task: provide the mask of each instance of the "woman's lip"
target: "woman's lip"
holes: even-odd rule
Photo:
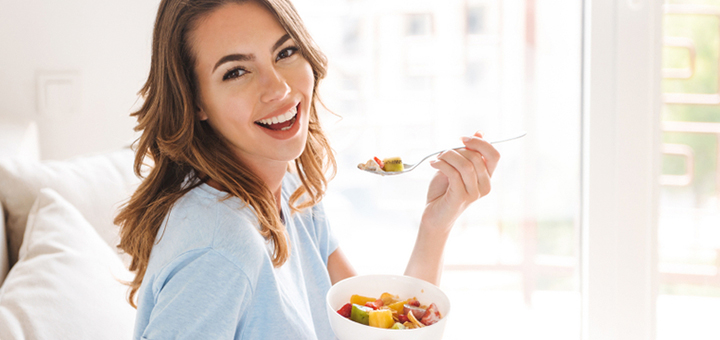
[[[264,126],[260,123],[256,123],[257,127],[266,134],[274,139],[281,140],[287,140],[297,136],[299,131],[302,124],[301,120],[304,113],[298,109],[297,115],[293,119],[292,125],[289,126],[288,129],[284,130],[283,129],[277,130],[270,129],[268,126]]]
[[[274,117],[279,116],[284,114],[294,107],[297,107],[297,112],[299,112],[300,108],[300,102],[297,103],[291,104],[290,104],[282,108],[277,110],[262,118],[256,120],[255,122],[258,122],[262,120],[270,119]]]

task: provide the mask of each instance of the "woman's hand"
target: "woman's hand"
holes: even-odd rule
[[[488,142],[482,139],[482,134],[478,132],[471,137],[464,137],[463,142],[467,148],[456,150],[449,150],[439,155],[437,160],[430,162],[431,166],[439,170],[430,183],[427,196],[427,204],[422,217],[421,228],[430,228],[438,232],[449,232],[455,221],[466,208],[473,202],[489,193],[491,188],[491,178],[500,158],[498,151]]]
[[[466,208],[473,202],[489,193],[491,188],[490,180],[499,160],[500,156],[496,149],[488,142],[482,139],[482,135],[478,132],[471,137],[463,138],[465,149],[447,151],[439,155],[437,161],[432,161],[431,165],[438,170],[431,182],[429,187],[426,207],[422,217],[418,234],[405,274],[439,285],[442,271],[444,247],[451,229],[455,221]]]

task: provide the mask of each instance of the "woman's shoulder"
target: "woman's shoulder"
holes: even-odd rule
[[[201,184],[183,195],[173,206],[168,214],[159,232],[176,232],[186,234],[195,238],[211,241],[208,237],[213,236],[221,225],[227,221],[246,222],[242,224],[254,224],[249,220],[252,214],[246,206],[236,198],[229,198],[223,193],[205,184]]]
[[[256,261],[263,256],[265,249],[265,243],[258,231],[257,224],[257,219],[249,208],[243,205],[238,199],[225,197],[223,193],[203,184],[191,190],[178,200],[170,211],[158,233],[151,257],[151,261],[160,268],[186,253],[205,248],[214,250],[239,266],[245,266],[246,262]]]
[[[200,184],[190,190],[176,201],[169,214],[185,215],[191,212],[195,214],[202,214],[219,213],[242,210],[245,206],[238,199],[228,198],[227,194],[212,187],[206,184]]]

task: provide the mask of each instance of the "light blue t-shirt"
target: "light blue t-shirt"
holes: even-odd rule
[[[138,307],[134,335],[136,339],[335,339],[328,320],[325,304],[325,296],[331,285],[327,268],[328,257],[337,247],[337,242],[331,232],[321,204],[292,215],[287,200],[300,183],[295,175],[286,174],[282,184],[281,205],[290,242],[290,257],[280,268],[274,268],[271,260],[272,244],[260,236],[258,222],[252,210],[236,197],[225,200],[226,194],[204,184],[193,189],[176,202],[158,233],[143,281],[138,293]]]

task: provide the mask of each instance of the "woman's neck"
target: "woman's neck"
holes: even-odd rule
[[[281,201],[282,181],[287,170],[287,165],[281,169],[280,167],[274,167],[274,169],[269,169],[267,168],[262,171],[256,171],[256,169],[251,169],[265,184],[272,194],[272,195],[275,200],[278,211],[281,211]],[[219,191],[228,192],[227,188],[226,188],[218,182],[211,178],[206,183]]]
[[[287,170],[287,164],[279,165],[274,163],[274,166],[264,166],[263,169],[256,169],[251,166],[251,170],[263,181],[272,194],[275,199],[276,204],[279,212],[281,209],[281,199],[282,181],[284,177]]]

